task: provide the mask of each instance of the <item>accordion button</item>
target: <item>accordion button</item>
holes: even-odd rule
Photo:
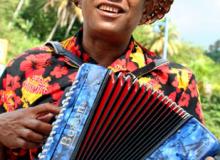
[[[68,92],[64,95],[67,97],[71,96],[74,92],[72,91]],[[74,86],[74,88],[75,88],[75,87]]]
[[[51,134],[51,136],[55,135],[56,133],[56,131],[52,130],[50,134]]]

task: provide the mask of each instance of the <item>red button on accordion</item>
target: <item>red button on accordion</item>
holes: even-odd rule
[[[80,68],[75,81],[65,95],[62,101],[61,111],[53,125],[53,129],[46,143],[43,147],[43,151],[39,156],[39,160],[67,160],[71,159],[84,160],[102,159],[121,160],[130,160],[147,159],[151,160],[162,159],[202,159],[207,156],[214,156],[220,149],[219,141],[201,124],[194,118],[166,96],[157,91],[154,91],[150,85],[140,85],[138,80],[134,80],[131,76],[119,74],[117,76],[109,70],[100,66],[89,64],[83,64]]]

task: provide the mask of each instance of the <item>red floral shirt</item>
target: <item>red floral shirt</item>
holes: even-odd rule
[[[78,69],[65,57],[60,55],[54,54],[52,50],[46,46],[42,46],[29,50],[9,63],[0,80],[0,113],[5,112],[9,112],[21,108],[25,108],[35,106],[41,103],[49,102],[50,103],[59,104],[60,101],[66,87],[70,86],[74,80]],[[145,75],[144,77],[139,78],[139,83],[148,83],[152,85],[154,89],[162,92],[176,102],[188,112],[194,116],[202,122],[204,121],[199,100],[195,77],[190,70],[178,64],[173,63],[169,63],[161,66]],[[135,41],[132,38],[126,51],[111,64],[108,68],[112,69],[115,72],[121,72],[125,73],[130,72],[154,62],[158,58],[155,53],[149,51],[142,47]],[[62,42],[63,47],[79,57],[84,62],[96,63],[93,59],[89,57],[87,53],[83,49],[81,44],[82,32],[81,30],[77,35]],[[10,160],[17,159],[33,159],[34,155],[36,155],[36,149],[29,151],[22,150],[18,152],[14,152],[10,151],[8,155]]]

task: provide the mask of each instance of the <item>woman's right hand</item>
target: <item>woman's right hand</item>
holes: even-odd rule
[[[24,148],[32,148],[41,145],[44,140],[49,134],[52,128],[52,125],[48,123],[52,117],[58,114],[59,113],[59,109],[58,107],[48,103],[44,104],[42,104],[34,107],[22,109],[19,109],[15,111],[0,114],[0,146],[2,145],[3,146],[11,149]]]

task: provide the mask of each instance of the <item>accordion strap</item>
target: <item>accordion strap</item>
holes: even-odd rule
[[[153,70],[157,69],[159,67],[168,63],[168,61],[164,59],[160,58],[161,59],[156,59],[155,61],[150,63],[150,64],[147,65],[132,72],[130,73],[133,75],[137,78],[138,78],[145,75]]]
[[[54,50],[55,54],[62,55],[68,58],[73,64],[77,65],[78,68],[83,63],[82,60],[72,53],[64,48],[63,47],[58,41],[49,41],[45,43],[45,45],[50,47]]]

